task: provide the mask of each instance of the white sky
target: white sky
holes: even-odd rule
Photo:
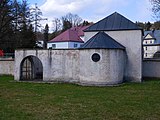
[[[42,12],[44,17],[48,18],[48,21],[44,21],[50,25],[51,27],[52,21],[55,18],[59,18],[64,15],[70,12],[70,13],[77,14],[84,20],[88,20],[90,22],[96,22],[105,17],[115,12],[117,12],[121,14],[129,19],[134,22],[137,21],[146,22],[150,21],[153,22],[154,20],[152,16],[151,7],[149,0],[29,0],[27,1],[31,4],[37,3]]]

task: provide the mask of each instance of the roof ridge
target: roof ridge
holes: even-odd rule
[[[115,12],[110,15],[100,20],[83,31],[86,31],[84,32],[91,31],[102,31],[117,30],[143,30],[139,27],[133,22],[127,18],[117,12]]]
[[[80,37],[79,35],[78,37],[78,31],[75,30],[77,29],[73,29],[76,27],[71,27],[73,28],[68,29],[60,34],[60,35],[57,36],[48,42],[71,42],[73,41],[76,42],[74,41],[79,42],[84,42]]]

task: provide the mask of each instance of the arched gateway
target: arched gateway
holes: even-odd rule
[[[40,59],[34,56],[28,56],[26,57],[22,60],[22,61],[20,65],[20,80],[25,80],[34,81],[43,80],[43,67],[41,61],[39,60]]]

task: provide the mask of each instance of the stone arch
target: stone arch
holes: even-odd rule
[[[22,61],[20,65],[20,80],[24,80],[35,81],[43,80],[43,67],[42,63],[38,57],[34,56],[29,56],[25,57]]]

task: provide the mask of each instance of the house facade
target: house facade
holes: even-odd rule
[[[82,43],[83,45],[84,41],[84,34],[83,30],[87,28],[89,26],[81,26],[77,27],[73,27],[67,30],[56,37],[48,42],[47,45],[48,50],[49,48],[52,49],[58,49],[73,48],[79,48]]]
[[[160,30],[154,30],[150,31],[146,31],[144,32],[143,45],[143,49],[144,55],[143,53],[143,58],[147,59],[148,58],[155,58],[155,56],[154,56],[156,52],[160,51]]]

